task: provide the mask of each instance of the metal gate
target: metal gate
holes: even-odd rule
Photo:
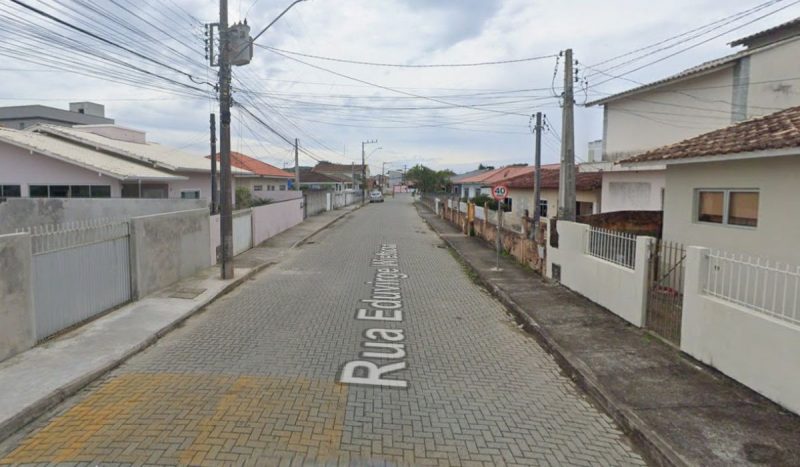
[[[252,225],[252,211],[248,209],[239,211],[233,213],[233,241],[234,255],[238,255],[252,248],[253,244]]]
[[[125,222],[105,223],[100,221],[31,228],[33,263],[33,289],[37,340],[40,341],[56,333],[129,301],[131,297],[131,285],[129,239],[129,224]]]
[[[646,323],[647,328],[675,345],[680,345],[680,340],[684,283],[685,259],[686,255],[684,246],[678,243],[659,240],[655,245],[650,257],[649,268],[649,284]]]

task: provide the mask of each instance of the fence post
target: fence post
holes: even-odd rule
[[[646,236],[637,236],[636,239],[634,269],[636,276],[636,299],[640,309],[638,326],[643,328],[646,324],[646,318],[649,283],[649,275],[650,269],[649,267],[651,252],[656,240],[655,238]]]
[[[703,339],[703,335],[698,335],[697,329],[703,329],[693,324],[698,316],[697,312],[701,306],[701,298],[708,274],[709,262],[708,255],[711,249],[689,245],[686,249],[684,284],[684,291],[682,309],[680,349],[694,356],[704,353],[701,348]]]
[[[135,218],[131,218],[128,222],[129,228],[129,262],[130,276],[131,300],[135,301],[140,299],[139,279],[138,237],[141,227],[137,227],[138,223]],[[215,228],[211,223],[211,215],[209,215],[209,229]]]
[[[0,235],[0,266],[4,266],[0,271],[0,306],[4,311],[0,315],[0,361],[33,347],[37,342],[35,314],[33,259],[31,241],[31,235],[27,232],[14,234]]]

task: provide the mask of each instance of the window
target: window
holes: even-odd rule
[[[69,197],[69,185],[49,185],[49,197],[54,198],[65,198]]]
[[[593,202],[576,202],[576,215],[580,216],[591,215],[593,214]]]
[[[547,200],[540,200],[539,207],[539,213],[540,217],[545,218],[547,217],[548,213],[548,204]]]
[[[755,190],[697,190],[697,221],[703,222],[738,226],[757,227],[759,192]]]
[[[200,197],[200,190],[182,190],[181,193],[181,198],[184,199],[199,199]]]
[[[90,197],[91,193],[91,187],[87,185],[74,185],[70,187],[70,197],[77,198],[86,198]]]
[[[0,185],[0,197],[21,197],[21,189],[20,185]]]
[[[268,191],[275,191],[275,186],[273,185],[268,185]]]
[[[48,185],[29,185],[29,197],[48,197]]]
[[[263,185],[254,185],[253,187],[253,191],[263,191]]]
[[[91,188],[91,198],[111,198],[111,187],[107,185],[92,185]]]
[[[281,190],[279,191],[285,191],[286,189],[286,185],[282,185],[284,184],[280,185],[279,189]]]

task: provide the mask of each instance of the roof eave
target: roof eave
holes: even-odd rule
[[[623,162],[622,165],[640,165],[644,166],[649,165],[678,165],[698,163],[720,162],[740,160],[745,160],[776,157],[796,156],[800,156],[800,146],[786,148],[767,150],[711,155],[707,156],[667,159],[664,158],[651,161],[641,161]]]

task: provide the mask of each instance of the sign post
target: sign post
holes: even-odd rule
[[[498,201],[496,238],[496,264],[495,271],[501,271],[500,264],[500,254],[502,246],[501,240],[502,230],[502,216],[504,205],[504,201],[508,195],[508,188],[504,185],[498,185],[492,188],[492,194],[494,199]]]

